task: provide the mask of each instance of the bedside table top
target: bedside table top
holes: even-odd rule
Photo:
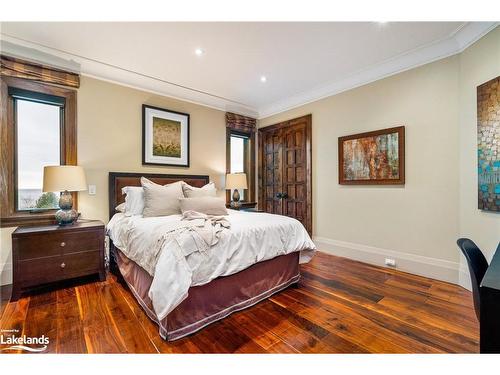
[[[261,213],[265,213],[265,211],[259,209],[254,207],[252,208],[253,207],[245,208],[243,207],[239,209],[239,211],[248,212],[254,212]]]
[[[239,208],[231,206],[231,203],[226,203],[226,208],[234,209],[236,210],[240,210],[254,208],[257,206],[257,202],[251,202],[243,201],[245,202],[240,202],[240,206]]]
[[[71,225],[62,226],[56,225],[58,224],[52,225],[37,226],[27,227],[19,227],[12,233],[12,237],[19,235],[31,233],[48,232],[57,232],[74,231],[85,230],[91,228],[104,228],[104,223],[98,220],[86,220],[82,219]]]

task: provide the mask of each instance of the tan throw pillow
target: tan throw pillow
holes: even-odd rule
[[[209,215],[213,215],[217,216],[222,215],[228,215],[228,212],[225,206],[225,200],[220,198],[212,197],[196,197],[194,198],[183,198],[179,199],[182,213],[189,211],[194,211],[202,213]]]
[[[182,187],[184,195],[187,198],[204,197],[216,197],[216,190],[215,183],[211,182],[208,184],[200,188],[194,187],[184,182],[183,181]]]
[[[164,216],[176,214],[180,214],[180,207],[179,198],[183,198],[182,183],[178,182],[166,185],[159,185],[141,176],[141,184],[144,190],[144,205],[143,216],[145,217]]]

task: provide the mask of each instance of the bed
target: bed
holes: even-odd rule
[[[125,235],[120,236],[117,228],[130,227],[139,235],[138,239],[147,244],[148,233],[143,229],[154,223],[161,227],[162,221],[175,220],[169,217],[147,218],[127,218],[122,214],[115,212],[115,208],[126,199],[121,192],[124,186],[141,186],[140,180],[141,175],[160,185],[183,181],[194,187],[201,187],[209,183],[209,176],[199,175],[147,174],[139,173],[122,173],[110,172],[109,177],[109,209],[110,221],[108,231],[110,238],[110,270],[127,284],[132,293],[151,320],[158,324],[160,336],[165,340],[172,341],[189,335],[216,321],[221,319],[236,311],[249,307],[298,282],[300,277],[299,263],[305,263],[312,258],[315,248],[304,228],[293,223],[294,219],[268,214],[230,211],[229,218],[236,229],[249,227],[248,233],[253,233],[262,245],[264,257],[256,256],[254,261],[243,269],[225,270],[226,273],[207,282],[192,283],[180,302],[163,314],[159,313],[154,294],[150,293],[161,269],[163,278],[169,272],[157,265],[154,277],[127,255],[123,249],[138,245],[133,242],[124,245]],[[271,225],[276,222],[285,228],[293,224],[298,235],[284,236],[282,231],[280,237],[301,237],[288,249],[284,249],[274,256],[266,250],[266,237],[271,237],[271,229],[267,229],[266,225]],[[248,257],[251,250],[245,249],[246,243],[232,246],[242,246],[241,253]],[[272,223],[261,225],[259,233],[255,223]],[[169,288],[163,286],[160,291],[168,292]]]

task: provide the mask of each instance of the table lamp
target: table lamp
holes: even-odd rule
[[[238,189],[247,189],[247,178],[245,173],[232,173],[226,175],[226,189],[229,190],[234,189],[231,203],[231,207],[235,208],[239,208],[241,206],[240,199],[240,195]]]
[[[60,191],[59,208],[60,208],[55,214],[55,219],[60,226],[72,224],[78,219],[78,213],[72,208],[73,204],[71,192],[87,190],[85,174],[83,168],[79,166],[74,166],[64,165],[62,166],[48,166],[44,167],[43,182],[43,192],[55,192]]]

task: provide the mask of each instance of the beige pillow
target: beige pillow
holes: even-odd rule
[[[144,190],[144,205],[143,216],[145,217],[164,216],[176,214],[180,214],[180,205],[179,198],[183,198],[182,183],[178,182],[166,185],[159,185],[141,176],[141,184]]]
[[[189,211],[194,211],[202,213],[209,215],[228,215],[228,212],[225,206],[225,200],[220,198],[212,197],[196,197],[194,198],[183,198],[179,199],[180,204],[182,213]]]
[[[216,190],[215,183],[211,182],[208,184],[200,188],[194,187],[184,182],[183,181],[182,187],[184,195],[187,198],[204,197],[216,197]]]

